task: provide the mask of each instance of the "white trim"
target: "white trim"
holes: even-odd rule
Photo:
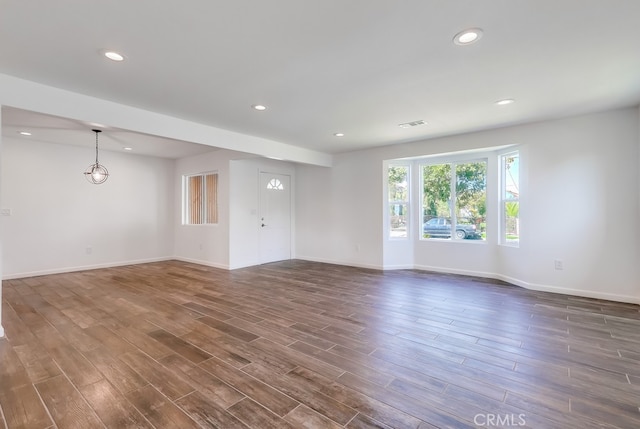
[[[297,256],[295,259],[324,263],[388,271],[412,269],[447,274],[453,274],[501,280],[516,286],[530,290],[575,296],[580,297],[593,298],[626,303],[640,304],[640,298],[633,296],[605,293],[593,291],[559,287],[550,285],[543,285],[526,282],[518,279],[500,274],[487,272],[456,269],[432,266],[416,265],[389,265],[381,267],[373,265],[353,263],[348,263],[323,259],[319,258]]]
[[[545,285],[526,282],[521,280],[502,275],[496,275],[496,279],[502,280],[527,289],[537,291],[569,295],[573,296],[591,298],[635,304],[640,304],[640,297],[625,295],[613,294],[602,292],[578,289],[558,287],[559,286]]]
[[[184,262],[207,266],[209,267],[227,270],[231,269],[228,264],[223,264],[215,263],[207,261],[180,257],[172,257],[174,258],[170,258],[170,259]]]
[[[482,158],[492,156],[497,153],[506,153],[519,145],[516,144],[509,144],[506,145],[483,147],[472,149],[465,149],[452,152],[442,152],[425,155],[420,155],[408,157],[387,159],[385,161],[393,162],[394,161],[405,161],[412,162],[416,161],[421,162],[427,160],[431,163],[434,159],[434,163],[439,160],[451,160],[455,161],[471,159],[474,157]]]
[[[393,241],[410,241],[412,233],[411,223],[413,218],[411,213],[412,209],[410,202],[412,201],[411,195],[413,191],[413,186],[412,186],[414,170],[412,162],[401,160],[393,160],[389,161],[383,161],[383,201],[385,202],[383,210],[383,215],[384,233],[388,240]],[[389,169],[392,167],[407,167],[406,181],[407,185],[406,200],[389,200]],[[393,237],[391,225],[390,207],[396,205],[405,207],[406,231],[404,236]]]
[[[453,274],[478,277],[486,278],[497,279],[496,274],[485,272],[476,271],[459,269],[455,269],[439,267],[432,266],[414,265],[412,268],[417,270],[428,271],[447,274]]]
[[[414,266],[413,269],[450,274],[455,274],[501,280],[514,285],[520,287],[530,290],[590,298],[600,299],[612,301],[636,304],[640,304],[640,297],[631,296],[606,293],[594,291],[561,287],[557,286],[537,284],[528,282],[501,274],[477,271],[454,269],[430,266]],[[397,268],[385,267],[385,269],[395,269]]]
[[[343,266],[347,266],[359,268],[378,270],[384,270],[384,267],[380,265],[364,264],[356,262],[340,261],[321,258],[309,257],[301,256],[297,256],[292,259],[323,263]],[[405,268],[397,268],[400,269],[411,269],[411,267],[407,267]]]
[[[388,265],[383,267],[382,270],[386,271],[401,270],[411,270],[416,268],[412,265],[408,264],[404,264],[400,265]]]
[[[171,257],[161,257],[159,258],[154,258],[139,260],[114,262],[110,263],[98,264],[75,267],[69,267],[54,269],[30,272],[10,274],[2,277],[3,280],[7,280],[39,276],[74,272],[115,267],[148,263],[168,261],[177,258]]]
[[[498,208],[499,234],[498,245],[519,248],[520,246],[520,240],[518,237],[518,241],[508,241],[506,237],[507,229],[506,204],[511,203],[517,203],[520,209],[520,191],[518,188],[518,198],[507,198],[506,195],[507,188],[506,181],[507,183],[506,174],[507,170],[505,167],[506,161],[506,157],[518,154],[517,155],[518,159],[518,186],[520,186],[520,151],[517,147],[515,150],[502,152],[498,156],[499,171]],[[518,236],[520,231],[519,223],[520,219],[520,215],[519,212],[516,221]]]
[[[385,271],[413,269],[448,274],[455,274],[501,280],[525,289],[567,295],[636,304],[640,304],[640,297],[569,288],[531,283],[501,274],[477,271],[446,268],[433,266],[413,265],[404,265],[384,266],[354,262],[349,262],[302,256],[297,256],[291,259],[294,259],[337,265]],[[180,257],[164,257],[141,260],[101,264],[86,266],[15,274],[4,276],[2,280],[7,280],[46,275],[115,267],[165,261],[175,260],[227,270],[231,270],[246,267],[231,267],[227,265]],[[4,336],[4,330],[0,324],[0,338]]]
[[[0,325],[0,338],[3,338],[4,336],[4,327],[3,329],[2,325]]]

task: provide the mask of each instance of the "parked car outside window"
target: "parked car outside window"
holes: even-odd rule
[[[423,233],[425,238],[451,238],[452,225],[450,219],[439,217],[437,218],[433,218],[423,224]],[[481,238],[481,233],[477,230],[476,225],[457,223],[455,229],[455,237],[458,239],[477,239]]]

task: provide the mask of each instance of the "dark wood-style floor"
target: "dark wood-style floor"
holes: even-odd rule
[[[276,263],[231,272],[175,261],[5,281],[3,288],[3,322],[7,337],[0,340],[0,428],[187,428],[429,428],[433,427],[640,428],[640,311],[639,306],[529,291],[514,286],[473,278],[412,271],[383,272],[300,261]]]

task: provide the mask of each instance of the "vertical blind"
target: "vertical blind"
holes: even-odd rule
[[[206,186],[205,184],[206,194],[206,223],[213,224],[218,222],[217,205],[217,190],[218,174],[209,174],[205,176]]]
[[[218,174],[215,173],[201,175],[189,176],[187,182],[187,214],[186,218],[187,224],[214,224],[218,222],[217,203],[217,196]]]

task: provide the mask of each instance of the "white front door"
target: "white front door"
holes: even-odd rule
[[[260,262],[265,263],[291,259],[291,179],[289,175],[260,172],[260,203],[259,226]]]

